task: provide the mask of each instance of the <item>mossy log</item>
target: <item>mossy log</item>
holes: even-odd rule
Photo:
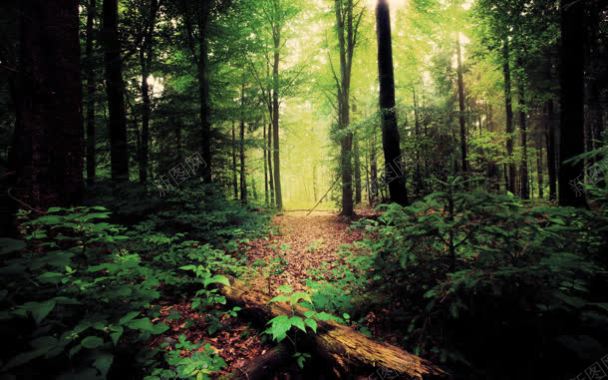
[[[370,379],[380,378],[425,380],[432,379],[448,379],[449,375],[437,366],[422,358],[395,346],[372,339],[351,328],[332,321],[319,321],[318,329],[316,334],[310,333],[306,342],[315,353],[332,363],[334,375],[338,378],[349,378],[354,374],[371,374]],[[279,315],[289,315],[293,311],[289,305],[280,303],[269,303],[271,297],[258,290],[253,289],[240,281],[232,279],[230,287],[222,286],[221,291],[228,301],[243,308],[242,313],[260,323],[264,324],[270,319]],[[301,317],[306,310],[301,307],[297,307],[294,312]],[[267,366],[267,360],[260,361]]]

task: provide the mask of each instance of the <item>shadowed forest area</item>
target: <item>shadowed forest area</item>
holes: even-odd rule
[[[608,0],[1,0],[0,5],[0,284],[0,380],[43,379],[248,379],[469,379],[473,380],[608,379]]]

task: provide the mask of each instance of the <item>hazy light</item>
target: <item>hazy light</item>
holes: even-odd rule
[[[407,0],[387,0],[389,5],[389,7],[392,11],[398,8],[404,7],[406,4]],[[365,0],[368,7],[371,8],[375,8],[378,2],[378,0]]]

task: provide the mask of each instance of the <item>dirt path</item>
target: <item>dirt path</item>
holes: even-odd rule
[[[362,232],[354,230],[349,230],[349,222],[334,213],[328,212],[315,212],[308,216],[306,212],[288,212],[274,217],[273,224],[277,230],[275,234],[271,234],[268,238],[250,242],[248,255],[250,264],[254,269],[266,263],[277,269],[274,275],[270,276],[270,283],[271,293],[275,292],[278,286],[287,284],[296,289],[304,288],[306,280],[309,276],[310,271],[320,267],[325,264],[327,269],[332,269],[343,261],[339,254],[341,246],[351,243],[362,238]],[[268,291],[268,269],[265,271],[261,268],[257,270],[258,277],[252,281],[252,285]]]

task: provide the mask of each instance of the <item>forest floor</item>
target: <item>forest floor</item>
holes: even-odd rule
[[[363,238],[362,230],[350,229],[350,221],[332,212],[318,211],[309,214],[303,211],[293,211],[277,215],[273,218],[271,231],[268,236],[246,243],[241,248],[245,251],[250,270],[246,275],[246,281],[254,288],[272,295],[278,294],[278,287],[282,285],[290,285],[293,289],[306,291],[306,279],[310,277],[311,271],[318,269],[330,270],[344,264],[345,258],[339,254],[341,248]],[[194,343],[210,343],[213,349],[225,360],[227,365],[221,373],[226,376],[239,372],[251,359],[262,355],[272,348],[271,344],[263,339],[260,334],[245,321],[237,317],[224,316],[221,321],[226,327],[216,334],[209,334],[209,324],[204,315],[193,311],[189,303],[163,305],[161,309],[161,317],[153,322],[163,322],[170,326],[170,330],[151,344],[156,347],[163,343],[176,343],[180,335],[184,335]],[[370,216],[372,211],[362,210],[357,213],[361,216]],[[171,344],[164,349],[171,349]]]

